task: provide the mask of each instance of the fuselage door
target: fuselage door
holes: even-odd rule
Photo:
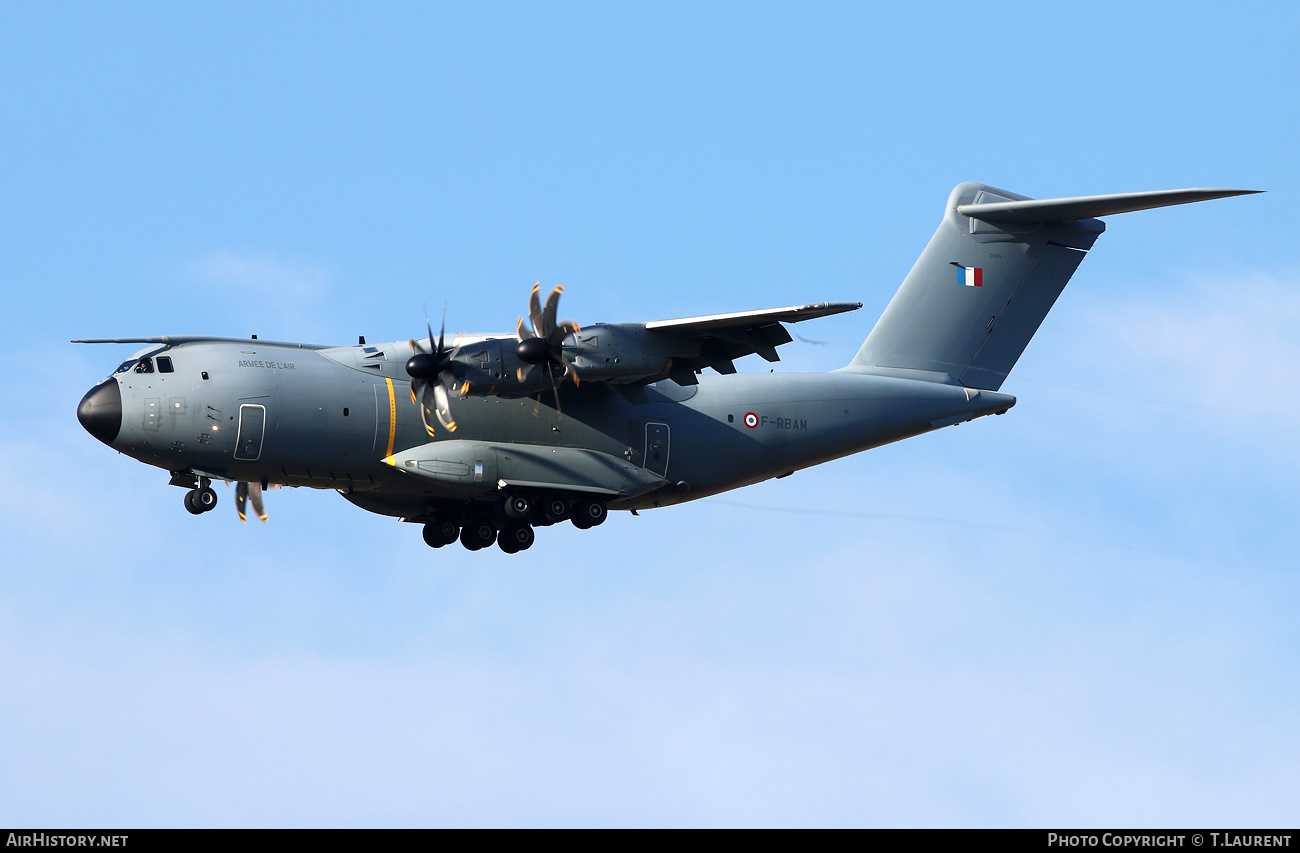
[[[651,422],[645,425],[645,449],[643,467],[660,476],[666,477],[669,458],[670,430],[668,424]]]
[[[236,442],[235,459],[250,461],[256,460],[260,457],[265,429],[266,414],[264,406],[256,404],[242,404],[240,409],[238,433]]]

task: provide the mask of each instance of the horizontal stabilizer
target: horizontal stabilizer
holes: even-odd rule
[[[1255,193],[1262,191],[1216,188],[1187,189],[1048,199],[1036,199],[987,203],[964,204],[957,207],[958,213],[975,219],[1012,223],[1041,223],[1092,218],[1116,214]]]

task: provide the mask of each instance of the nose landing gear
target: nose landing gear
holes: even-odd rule
[[[205,481],[203,486],[188,491],[184,498],[185,508],[192,514],[198,515],[214,509],[218,501],[216,492]]]

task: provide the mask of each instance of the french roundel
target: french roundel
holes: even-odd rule
[[[747,427],[752,429],[757,427],[759,423],[759,419],[757,415],[751,411],[745,414],[743,419],[744,423]]]

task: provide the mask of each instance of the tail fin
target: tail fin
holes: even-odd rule
[[[905,375],[997,391],[1089,249],[1106,227],[1094,217],[1244,194],[1255,191],[1226,189],[1194,189],[1038,200],[969,181],[951,192],[941,225],[846,371]]]

